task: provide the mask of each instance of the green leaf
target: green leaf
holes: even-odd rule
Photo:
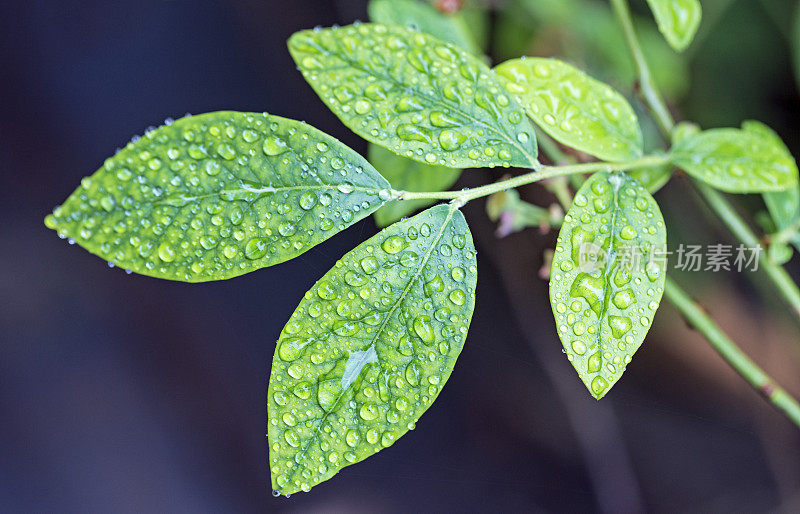
[[[441,204],[387,228],[349,252],[308,291],[280,335],[273,361],[268,394],[268,432],[272,485],[277,493],[286,494],[308,489],[333,476],[342,468],[360,461],[390,445],[409,430],[437,396],[447,380],[464,343],[473,311],[477,271],[472,237],[461,212]]]
[[[541,58],[525,58],[506,61],[494,69],[505,80],[507,89],[519,99],[529,114],[543,130],[561,143],[605,160],[614,161],[628,160],[642,155],[643,138],[636,115],[624,97],[607,85],[592,78],[571,65],[555,59]]]
[[[566,216],[558,238],[551,269],[550,296],[558,333],[570,361],[593,396],[600,400],[621,376],[649,329],[662,295],[666,271],[665,247],[666,235],[662,215],[656,202],[644,188],[626,174],[596,173],[586,181],[577,194]]]
[[[777,192],[763,193],[763,197],[772,218],[778,230],[782,230],[797,222],[800,217],[800,186],[790,188],[784,191]]]
[[[703,131],[685,138],[675,143],[670,153],[671,161],[694,177],[718,189],[733,193],[746,193],[780,191],[793,187],[798,183],[798,170],[794,159],[779,139],[761,130],[753,130],[750,124],[751,129],[720,128]]]
[[[454,184],[463,170],[423,164],[397,155],[377,145],[370,144],[368,151],[368,159],[390,183],[393,189],[399,190],[424,192],[429,191],[444,191]],[[394,200],[381,207],[374,215],[376,223],[379,227],[385,227],[421,209],[434,204],[435,200],[418,199],[420,200]]]
[[[389,185],[366,160],[337,140],[303,123],[271,115],[222,111],[183,118],[144,134],[107,161],[95,174],[82,180],[79,188],[45,220],[46,225],[96,255],[120,267],[148,276],[191,282],[226,279],[291,259],[378,209],[388,197]]]
[[[702,11],[699,0],[647,0],[653,13],[659,28],[665,38],[676,51],[683,51],[692,41],[701,21]]]
[[[642,185],[649,193],[653,194],[662,188],[671,178],[673,171],[673,167],[669,165],[663,166],[642,168],[629,171],[629,175]]]
[[[671,143],[674,145],[683,140],[689,137],[692,137],[700,132],[700,128],[695,122],[682,121],[675,125],[670,135]]]
[[[800,184],[782,191],[762,193],[770,215],[775,223],[777,230],[783,230],[796,223],[800,217]],[[775,147],[780,148],[782,153],[789,155],[790,153],[778,134],[765,124],[751,119],[742,123],[743,130],[752,132],[770,140]]]
[[[445,42],[453,44],[462,48],[473,55],[479,55],[481,50],[477,42],[470,32],[469,28],[458,12],[452,15],[443,14],[429,3],[415,0],[371,0],[368,5],[369,18],[374,22],[386,25],[396,25],[410,27],[429,34]]]
[[[360,24],[339,28],[297,32],[289,40],[289,50],[305,77],[322,99],[344,123],[359,135],[396,153],[422,162],[452,167],[535,166],[537,152],[533,128],[517,101],[505,92],[496,75],[479,60],[458,47],[406,28],[373,24]]]

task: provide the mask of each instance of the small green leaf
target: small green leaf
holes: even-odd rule
[[[95,174],[82,180],[79,188],[45,220],[46,225],[96,255],[120,267],[148,276],[190,282],[226,279],[291,259],[378,209],[388,199],[389,185],[366,160],[337,140],[304,123],[265,114],[230,112],[214,112],[181,119],[146,133],[105,162]]]
[[[777,229],[782,230],[797,222],[800,217],[800,186],[790,188],[784,191],[776,192],[763,193],[763,197],[771,216],[775,223]]]
[[[782,230],[796,223],[800,217],[800,184],[782,191],[772,192],[767,192],[762,194],[770,215],[775,223],[777,230]],[[752,120],[744,121],[742,125],[743,130],[752,132],[772,141],[773,145],[781,149],[782,153],[789,155],[789,151],[781,139],[779,135],[766,125],[760,122]],[[791,250],[788,251],[789,255],[791,255]]]
[[[666,271],[665,247],[666,235],[662,215],[656,202],[644,188],[626,174],[595,173],[579,190],[566,216],[558,238],[551,269],[550,298],[558,333],[570,361],[593,396],[599,400],[621,376],[649,329],[662,296]]]
[[[701,21],[702,11],[699,0],[647,0],[653,13],[659,28],[665,38],[676,51],[683,51],[692,41]]]
[[[390,182],[392,189],[408,191],[444,191],[454,184],[463,170],[423,164],[397,155],[377,145],[370,144],[368,150],[368,158],[372,165]],[[385,227],[421,209],[434,204],[435,200],[418,199],[420,200],[394,200],[381,207],[374,215],[376,223],[379,227]]]
[[[369,18],[374,22],[386,25],[397,25],[414,28],[418,30],[429,34],[445,42],[453,44],[462,48],[473,55],[479,55],[481,50],[477,42],[471,33],[460,12],[450,15],[442,13],[429,3],[416,0],[371,0],[368,5]]]
[[[280,335],[273,361],[268,394],[268,434],[272,485],[277,493],[286,494],[308,489],[333,476],[342,468],[360,461],[390,445],[409,430],[437,396],[447,380],[464,343],[473,311],[477,272],[472,236],[460,211],[441,204],[387,228],[349,252],[309,290]]]
[[[674,168],[670,165],[664,165],[666,166],[641,168],[633,170],[627,173],[642,185],[649,193],[653,194],[662,188],[671,178]]]
[[[686,138],[696,135],[700,132],[700,128],[695,122],[682,121],[675,125],[670,135],[671,143],[674,145]]]
[[[360,24],[339,28],[297,32],[289,40],[289,50],[305,77],[322,99],[344,123],[359,135],[396,153],[426,163],[452,167],[535,166],[537,152],[533,128],[517,101],[505,92],[496,75],[479,60],[458,47],[406,28],[373,24]]]
[[[720,128],[703,131],[680,140],[673,147],[670,154],[671,161],[694,177],[718,189],[733,193],[749,193],[775,191],[782,191],[795,186],[798,182],[798,170],[794,159],[779,139],[762,130],[753,130],[751,124],[749,129]]]
[[[505,80],[507,89],[519,99],[529,114],[543,130],[561,143],[605,160],[618,161],[635,158],[642,155],[643,138],[636,114],[623,96],[607,85],[594,79],[571,65],[555,59],[541,58],[524,58],[507,61],[494,69]]]

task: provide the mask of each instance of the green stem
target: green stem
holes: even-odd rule
[[[650,155],[634,160],[616,163],[598,162],[560,166],[541,166],[533,171],[519,176],[474,188],[460,191],[426,192],[392,191],[392,195],[400,200],[423,199],[452,199],[462,204],[471,200],[513,188],[550,178],[585,173],[624,171],[637,168],[661,166],[668,161],[664,155]]]
[[[758,392],[796,425],[800,428],[800,404],[736,346],[734,342],[724,333],[706,313],[703,308],[688,296],[677,284],[667,277],[664,294],[695,329],[699,331],[724,360]]]
[[[612,7],[622,27],[626,41],[638,73],[638,80],[642,96],[653,114],[663,133],[668,137],[674,125],[674,121],[656,87],[644,55],[635,32],[629,7],[627,0],[611,0]]]
[[[695,186],[708,204],[732,233],[743,243],[751,248],[761,247],[757,237],[750,228],[738,214],[720,192],[705,184],[695,180]],[[761,254],[761,267],[796,314],[800,316],[800,290],[784,268],[771,260],[762,249]]]

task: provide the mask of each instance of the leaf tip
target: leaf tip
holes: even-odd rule
[[[50,229],[56,230],[57,228],[57,224],[55,216],[53,214],[49,214],[45,216],[43,221],[45,226]]]

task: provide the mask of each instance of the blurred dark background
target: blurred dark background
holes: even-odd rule
[[[265,392],[276,337],[303,294],[340,256],[377,230],[370,218],[290,262],[224,282],[190,285],[125,274],[45,229],[42,218],[130,137],[170,117],[223,109],[264,111],[306,121],[363,152],[367,145],[338,122],[297,73],[284,44],[294,30],[366,19],[365,2],[348,0],[123,2],[30,0],[0,2],[2,216],[0,266],[0,510],[7,512],[509,511],[800,512],[800,433],[752,391],[664,304],[647,339],[620,382],[601,403],[590,398],[561,351],[547,301],[546,282],[538,277],[543,252],[555,238],[532,230],[497,240],[479,202],[466,210],[478,246],[480,266],[477,306],[467,343],[448,385],[417,427],[390,448],[311,490],[288,498],[272,498],[267,464]],[[700,34],[687,55],[663,57],[674,111],[707,127],[737,124],[756,117],[774,127],[800,156],[798,90],[791,64],[796,1],[707,0]],[[792,392],[800,394],[798,328],[781,302],[740,274],[681,277],[742,346]],[[733,241],[717,222],[708,222],[690,187],[678,176],[659,195],[673,242]],[[508,20],[493,16],[494,25],[503,29],[490,48],[498,56],[513,49],[539,55],[556,55],[548,30],[581,31],[566,19],[513,33]],[[463,175],[461,187],[500,177],[500,172],[471,171]],[[756,197],[738,200],[742,210],[763,209]],[[649,24],[645,2],[634,0],[635,9]],[[525,194],[551,201],[538,187]],[[631,83],[617,80],[616,87],[629,92]],[[788,268],[798,278],[797,257]],[[605,11],[606,3],[588,2]]]

